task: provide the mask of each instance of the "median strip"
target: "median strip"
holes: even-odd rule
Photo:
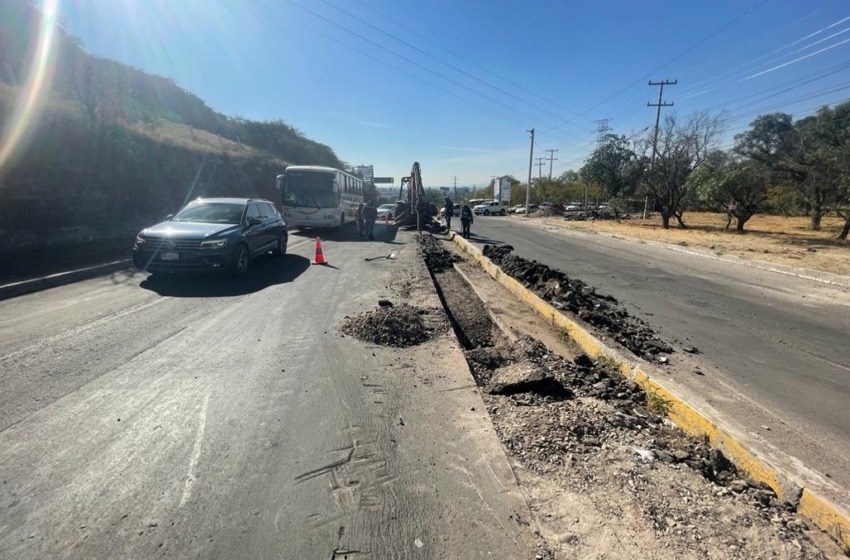
[[[695,399],[682,396],[657,379],[644,363],[623,357],[618,351],[607,346],[582,325],[567,316],[500,268],[476,246],[457,235],[452,235],[454,243],[498,282],[552,324],[567,333],[582,350],[594,358],[604,358],[617,366],[625,377],[640,385],[645,391],[666,403],[666,412],[669,419],[689,434],[706,438],[712,447],[721,451],[737,467],[755,481],[768,485],[780,499],[793,505],[797,511],[826,532],[847,550],[850,550],[850,511],[847,506],[834,503],[825,497],[821,489],[827,487],[835,493],[844,494],[814,472],[803,468],[792,469],[786,465],[794,465],[796,460],[764,445],[759,445],[742,431],[732,427],[728,419],[721,417],[704,404],[694,405]]]

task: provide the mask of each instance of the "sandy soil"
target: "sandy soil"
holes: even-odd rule
[[[596,231],[667,243],[709,249],[719,256],[733,256],[846,275],[850,275],[850,244],[834,240],[843,222],[836,218],[824,218],[822,231],[812,231],[808,229],[809,220],[804,217],[789,217],[757,215],[747,223],[745,235],[736,234],[734,230],[724,231],[725,215],[717,213],[685,213],[685,223],[690,227],[686,231],[674,226],[665,231],[661,226],[660,216],[646,220],[638,219],[624,220],[619,223],[612,220],[601,220],[593,222],[567,221],[561,218],[537,218],[546,224],[583,231]]]

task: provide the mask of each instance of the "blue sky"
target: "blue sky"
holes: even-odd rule
[[[608,119],[614,132],[631,135],[654,123],[654,110],[645,105],[658,95],[646,79],[678,79],[678,85],[665,88],[665,98],[681,116],[703,109],[728,112],[728,142],[760,112],[785,111],[803,116],[819,105],[850,99],[850,18],[850,0],[570,0],[131,0],[60,0],[62,14],[90,52],[172,78],[223,113],[254,119],[282,119],[329,146],[351,164],[374,163],[376,175],[399,177],[408,173],[413,160],[421,163],[426,184],[434,185],[483,185],[494,175],[513,174],[524,180],[528,172],[528,128],[538,131],[535,157],[546,157],[545,149],[557,149],[554,174],[578,167],[592,148],[598,119]]]

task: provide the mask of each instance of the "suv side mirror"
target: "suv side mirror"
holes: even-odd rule
[[[247,218],[248,225],[251,226],[260,224],[262,221],[261,219],[257,217],[252,216]]]

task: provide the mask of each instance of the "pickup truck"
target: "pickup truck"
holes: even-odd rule
[[[507,214],[508,205],[505,203],[494,201],[485,202],[474,207],[473,212],[477,215],[487,215],[498,214],[503,216]]]

